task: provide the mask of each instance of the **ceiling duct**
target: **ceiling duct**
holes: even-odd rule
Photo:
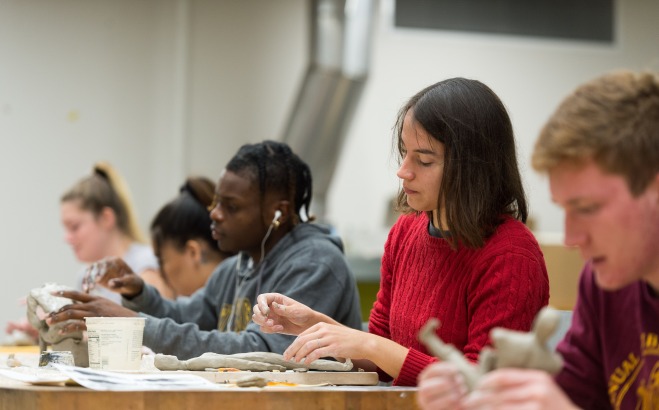
[[[310,59],[303,83],[297,97],[282,139],[311,167],[314,187],[313,191],[312,212],[321,222],[325,221],[325,213],[327,194],[350,120],[355,110],[368,74],[372,37],[371,33],[374,17],[374,0],[310,0]]]

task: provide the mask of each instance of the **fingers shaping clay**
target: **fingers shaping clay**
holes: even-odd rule
[[[45,320],[48,314],[57,311],[66,305],[74,303],[71,299],[51,294],[55,292],[69,290],[76,290],[69,287],[52,283],[46,283],[40,287],[32,289],[27,297],[27,311],[28,321],[39,331],[39,340],[40,352],[46,351],[48,346],[52,346],[52,351],[70,351],[73,353],[75,364],[82,367],[88,366],[88,354],[87,345],[83,338],[83,331],[77,331],[64,334],[60,334],[60,330],[69,324],[79,322],[76,320],[69,320],[58,323],[52,326],[48,325]]]
[[[479,355],[479,364],[475,365],[465,358],[462,353],[452,345],[444,343],[436,334],[436,330],[439,325],[439,321],[433,318],[426,323],[419,333],[419,340],[425,345],[429,352],[441,360],[454,364],[463,376],[468,389],[472,390],[482,375],[490,371],[501,368],[517,368],[543,370],[551,374],[555,374],[561,369],[563,362],[562,357],[557,353],[549,349],[547,342],[557,329],[560,317],[558,311],[549,307],[545,307],[537,314],[531,332],[522,332],[501,328],[495,328],[491,330],[490,337],[493,347],[484,348]]]

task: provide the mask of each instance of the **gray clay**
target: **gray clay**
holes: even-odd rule
[[[344,363],[320,359],[313,362],[308,365],[286,361],[281,354],[269,352],[253,352],[228,355],[207,352],[198,357],[185,360],[180,360],[175,356],[157,354],[154,359],[154,366],[161,370],[187,370],[204,371],[209,368],[234,368],[247,371],[283,371],[303,368],[311,370],[332,371],[349,371],[353,368],[352,363],[349,359]]]
[[[53,283],[47,283],[42,286],[31,290],[27,298],[27,311],[28,321],[39,331],[39,340],[40,352],[45,352],[50,345],[52,351],[71,351],[73,355],[76,366],[84,367],[88,367],[88,354],[87,343],[83,339],[83,332],[79,331],[68,333],[63,335],[59,334],[60,329],[68,324],[78,322],[75,320],[68,320],[53,326],[48,326],[44,318],[50,313],[58,310],[65,305],[73,303],[71,299],[58,296],[51,294],[54,292],[74,289]]]
[[[490,337],[493,347],[484,348],[479,355],[479,365],[475,365],[463,356],[461,352],[452,345],[444,343],[436,334],[435,330],[439,325],[439,321],[433,318],[426,323],[419,333],[419,340],[425,345],[429,352],[441,360],[452,363],[456,366],[464,378],[467,388],[471,391],[483,374],[492,370],[502,368],[518,368],[544,370],[551,374],[555,374],[561,369],[563,361],[561,356],[548,348],[547,341],[557,329],[560,317],[557,311],[549,307],[545,307],[538,314],[534,322],[533,329],[529,332],[522,332],[501,328],[495,328],[491,330]]]

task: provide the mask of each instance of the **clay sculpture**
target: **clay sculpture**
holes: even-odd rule
[[[71,351],[74,357],[75,365],[83,367],[88,367],[88,354],[87,345],[82,331],[78,331],[65,334],[58,334],[61,328],[75,321],[69,320],[50,327],[45,320],[49,313],[56,311],[66,305],[74,302],[70,299],[54,295],[54,292],[65,290],[74,290],[71,288],[53,283],[47,283],[42,286],[31,290],[27,298],[27,314],[29,322],[39,331],[39,340],[40,352],[45,352],[50,345],[52,351]]]
[[[427,348],[429,352],[441,360],[453,363],[463,376],[468,390],[472,390],[482,375],[495,369],[512,367],[519,368],[543,370],[551,374],[555,374],[561,369],[563,361],[561,356],[548,348],[547,341],[557,329],[560,317],[557,311],[549,307],[545,307],[537,314],[531,332],[522,332],[501,328],[495,328],[491,330],[490,337],[493,347],[484,348],[479,355],[479,364],[475,365],[465,358],[460,351],[450,344],[446,344],[434,333],[440,322],[436,319],[430,319],[419,333],[419,339]]]
[[[183,370],[202,371],[208,368],[233,368],[241,370],[264,371],[284,371],[285,367],[278,365],[247,360],[233,358],[229,355],[225,355],[213,353],[205,353],[200,356],[186,360],[179,360],[176,356],[157,354],[154,359],[154,363],[155,367],[161,370]]]
[[[349,359],[344,363],[322,359],[316,360],[307,365],[300,363],[295,363],[285,360],[281,354],[269,352],[252,352],[227,355],[207,352],[198,357],[185,360],[180,360],[175,356],[157,354],[154,359],[154,363],[155,367],[161,370],[191,370],[202,371],[209,368],[235,368],[240,370],[259,371],[275,371],[296,370],[300,368],[305,368],[310,370],[333,371],[350,371],[353,367],[352,363]]]

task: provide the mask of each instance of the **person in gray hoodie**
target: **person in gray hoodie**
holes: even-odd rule
[[[361,325],[359,299],[354,278],[343,253],[341,241],[324,227],[313,223],[309,210],[312,194],[312,177],[308,166],[283,142],[265,141],[260,143],[243,145],[227,165],[219,180],[214,203],[211,207],[212,233],[222,251],[238,253],[219,264],[205,286],[188,298],[179,298],[174,301],[163,299],[156,289],[146,284],[119,259],[100,261],[90,267],[92,285],[102,285],[122,294],[122,306],[82,292],[64,291],[60,295],[81,302],[65,306],[47,319],[49,325],[74,318],[82,320],[63,328],[64,332],[84,329],[83,318],[101,316],[125,317],[138,315],[146,318],[143,343],[157,353],[174,355],[183,360],[209,352],[228,354],[257,351],[282,353],[295,338],[288,335],[263,333],[258,325],[251,321],[252,309],[258,294],[266,292],[280,292],[292,297],[348,326],[359,329]]]

